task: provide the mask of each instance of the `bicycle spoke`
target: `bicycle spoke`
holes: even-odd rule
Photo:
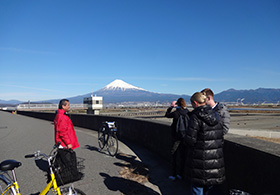
[[[117,138],[115,134],[111,134],[113,135],[110,135],[108,139],[107,145],[108,149],[107,147],[109,153],[111,156],[115,156],[117,154],[118,148],[118,142]]]
[[[3,193],[8,186],[8,183],[1,178],[0,179],[0,193],[4,195],[9,195],[13,195],[13,193],[11,189],[10,189],[4,194]]]
[[[4,191],[7,185],[1,178],[0,180],[0,193],[2,194]]]

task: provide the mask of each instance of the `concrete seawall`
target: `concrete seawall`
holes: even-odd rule
[[[224,147],[227,181],[222,188],[227,189],[239,189],[254,194],[280,194],[279,178],[280,172],[279,166],[280,162],[280,149],[279,144],[272,143],[248,137],[229,134],[225,138],[225,143]],[[143,120],[115,117],[78,114],[71,114],[70,116],[75,126],[96,130],[100,127],[103,121],[116,121],[118,126],[118,137],[125,143],[126,140],[146,148],[161,156],[165,160],[170,160],[170,154],[171,143],[170,136],[170,127],[165,124]],[[18,114],[51,121],[55,118],[55,113],[32,112],[24,111],[18,111]]]

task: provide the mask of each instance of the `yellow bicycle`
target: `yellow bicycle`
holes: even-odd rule
[[[19,184],[18,184],[16,176],[15,169],[21,166],[21,162],[20,162],[13,160],[6,160],[0,163],[0,194],[3,195],[21,195],[20,190]],[[53,164],[53,160],[55,157],[57,153],[57,148],[60,146],[55,144],[54,149],[49,156],[45,154],[38,151],[33,154],[27,155],[24,157],[29,158],[33,158],[33,157],[37,158],[42,157],[48,160],[50,175],[51,180],[50,181],[40,194],[40,195],[44,195],[48,193],[48,192],[52,192],[53,194],[62,195],[85,195],[85,193],[78,189],[74,188],[73,184],[68,187],[64,187],[62,188],[58,187],[53,168],[54,168]],[[9,171],[11,171],[12,175],[9,174]]]

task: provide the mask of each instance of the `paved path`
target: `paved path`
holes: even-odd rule
[[[81,147],[76,149],[77,156],[85,159],[85,176],[83,180],[74,183],[76,187],[80,189],[89,195],[134,194],[186,194],[187,189],[184,181],[172,182],[168,181],[168,172],[169,168],[167,164],[160,159],[157,159],[154,155],[142,148],[140,148],[128,143],[129,147],[121,143],[120,148],[120,152],[126,155],[118,155],[116,159],[107,155],[108,154],[98,152],[97,133],[94,131],[75,127],[80,145]],[[22,194],[37,194],[45,187],[46,181],[45,173],[42,169],[42,165],[46,162],[42,161],[35,161],[32,159],[25,159],[24,155],[32,153],[38,150],[47,154],[49,153],[54,143],[54,136],[53,123],[48,121],[36,119],[20,115],[16,115],[6,112],[0,112],[0,161],[8,159],[14,159],[22,162],[22,166],[16,170],[16,171]],[[140,159],[149,169],[149,181],[143,185],[139,183],[121,177],[119,173],[123,167],[126,167],[128,163],[138,163]]]

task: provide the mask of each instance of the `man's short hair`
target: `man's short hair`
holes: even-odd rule
[[[202,93],[208,97],[209,96],[215,97],[214,96],[214,94],[212,90],[208,88],[206,88],[202,90],[201,93]]]
[[[65,106],[68,104],[66,103],[70,101],[67,99],[61,99],[59,103],[59,109],[62,109],[63,104]]]

